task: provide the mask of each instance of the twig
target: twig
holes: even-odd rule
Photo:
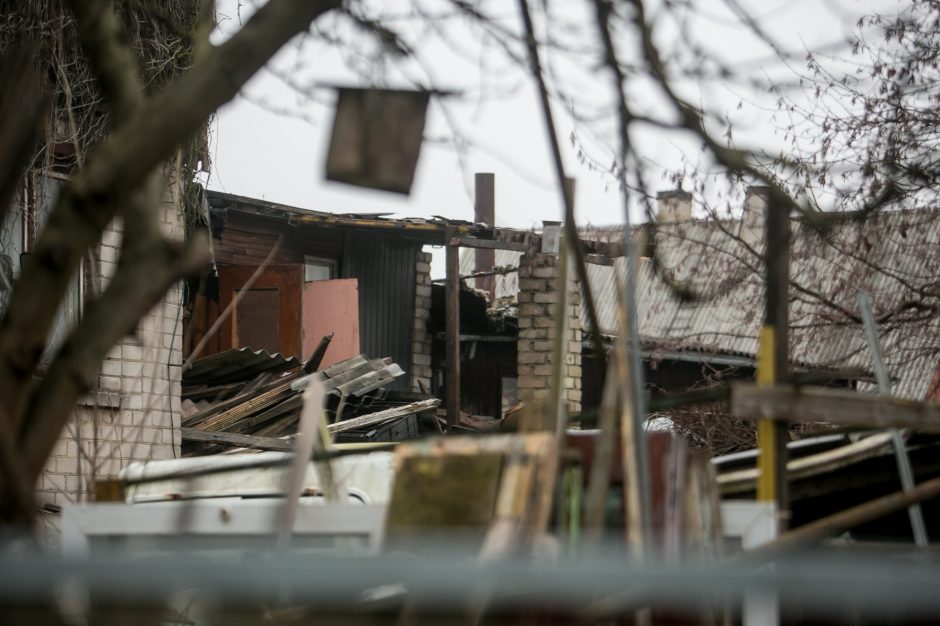
[[[532,73],[536,81],[547,132],[552,151],[553,161],[557,177],[558,188],[561,194],[565,213],[565,227],[574,257],[575,265],[592,327],[591,331],[595,353],[599,356],[605,354],[598,316],[586,267],[583,247],[578,236],[575,219],[573,199],[565,190],[567,177],[565,172],[556,130],[551,110],[547,88],[543,74],[538,52],[538,46],[531,17],[526,0],[518,0],[524,23]],[[606,366],[602,358],[597,358],[598,378],[603,379]]]

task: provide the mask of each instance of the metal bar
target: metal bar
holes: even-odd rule
[[[866,292],[858,291],[857,299],[862,315],[880,393],[886,396],[892,396],[890,383],[881,350],[870,298]],[[910,459],[902,436],[898,428],[891,428],[890,432],[900,479],[904,492],[909,492],[914,489],[915,481]],[[927,547],[929,540],[920,504],[915,502],[908,507],[908,512],[915,544],[919,547]]]
[[[237,559],[224,564],[188,550],[156,558],[94,554],[91,558],[64,558],[33,552],[0,554],[0,596],[8,606],[50,601],[51,591],[65,582],[87,592],[89,597],[131,603],[162,602],[182,588],[197,588],[196,598],[205,598],[208,605],[218,600],[269,604],[287,589],[293,602],[310,602],[319,610],[336,609],[359,613],[374,606],[364,600],[366,590],[396,584],[408,590],[408,599],[416,606],[439,609],[441,616],[461,611],[471,589],[499,589],[501,606],[564,609],[580,612],[590,600],[631,587],[645,588],[643,601],[696,616],[701,607],[714,602],[716,597],[739,601],[747,589],[778,591],[783,599],[795,601],[808,616],[844,617],[847,611],[875,618],[907,616],[924,620],[940,611],[940,570],[934,562],[906,561],[830,553],[780,560],[774,570],[754,569],[753,564],[692,562],[639,565],[624,559],[621,552],[609,549],[594,559],[525,560],[509,558],[487,561],[452,550],[416,558],[410,554],[388,554],[371,557],[291,553],[278,558]],[[309,506],[311,522],[318,525],[325,507]]]
[[[454,230],[447,230],[445,240],[449,243],[446,247],[446,275],[445,294],[446,330],[447,336],[446,343],[447,383],[446,404],[448,425],[453,426],[459,424],[460,406],[460,315],[459,304],[460,288],[459,265],[459,247],[453,243]]]

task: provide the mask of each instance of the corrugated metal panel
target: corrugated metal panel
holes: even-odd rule
[[[407,371],[411,370],[414,317],[416,255],[420,245],[414,242],[403,241],[398,237],[369,233],[348,232],[342,270],[343,277],[359,279],[360,350],[370,357],[391,357]],[[398,379],[390,388],[407,389],[406,377]]]

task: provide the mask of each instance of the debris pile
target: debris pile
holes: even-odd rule
[[[196,361],[183,377],[182,434],[183,456],[193,456],[217,453],[240,448],[267,450],[290,450],[297,431],[303,400],[303,391],[313,376],[324,381],[328,397],[325,410],[331,434],[336,442],[400,441],[415,438],[428,431],[438,432],[439,425],[433,413],[440,401],[426,394],[385,388],[404,372],[391,358],[371,359],[361,355],[336,363],[317,372],[307,373],[296,358],[242,348],[227,351]]]

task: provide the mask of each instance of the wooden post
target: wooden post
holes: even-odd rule
[[[757,382],[759,386],[770,386],[786,382],[788,378],[788,303],[790,226],[788,205],[784,205],[772,194],[768,194],[765,219],[766,249],[765,254],[766,288],[764,324],[760,331],[758,350]],[[776,502],[780,529],[785,529],[789,508],[786,470],[788,433],[786,423],[779,420],[762,420],[758,423],[759,471],[757,490],[758,500]]]
[[[446,359],[447,367],[446,404],[448,425],[453,426],[459,423],[460,407],[460,326],[459,298],[460,294],[459,257],[459,247],[454,239],[457,231],[452,227],[447,227],[445,231],[446,265],[445,299],[446,335]]]

